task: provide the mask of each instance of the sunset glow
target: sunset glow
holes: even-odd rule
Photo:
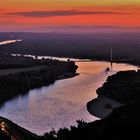
[[[60,0],[7,0],[3,0],[1,1],[0,10],[0,30],[16,30],[21,31],[29,29],[33,29],[33,27],[37,27],[41,29],[44,27],[46,31],[51,26],[58,26],[56,27],[63,26],[74,26],[72,25],[81,26],[96,26],[94,25],[103,26],[108,26],[131,27],[131,28],[140,26],[140,1],[138,0],[102,0],[102,2],[95,0]]]

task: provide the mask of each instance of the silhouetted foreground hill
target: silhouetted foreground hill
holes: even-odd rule
[[[2,128],[0,134],[0,138],[4,136],[6,138],[7,138],[7,140],[12,140],[10,139],[15,140],[27,140],[38,139],[38,136],[32,133],[27,130],[24,130],[26,129],[20,127],[14,123],[13,123],[10,121],[2,117],[0,117],[0,128]],[[0,139],[1,140],[5,140],[5,139]]]
[[[124,106],[114,109],[112,113],[104,119],[89,123],[87,123],[81,120],[77,121],[78,125],[77,127],[73,126],[70,127],[70,129],[64,128],[60,129],[58,132],[53,131],[45,134],[44,136],[38,137],[30,137],[30,140],[34,140],[38,139],[41,140],[73,140],[77,139],[77,140],[81,139],[86,140],[107,139],[112,140],[129,139],[133,140],[137,138],[138,140],[140,137],[140,95],[139,97],[140,91],[140,87],[139,89],[140,81],[140,71],[137,72],[133,71],[127,71],[125,72],[119,72],[115,75],[112,76],[108,78],[107,82],[100,88],[97,91],[98,94],[103,94],[103,95],[121,102],[126,104]],[[25,134],[22,130],[22,128],[20,128],[20,134]],[[4,133],[0,132],[0,136],[2,137]],[[31,136],[31,134],[26,132],[26,136],[27,135]],[[13,124],[11,121],[9,124],[11,127]]]
[[[132,104],[136,102],[136,101],[140,101],[140,69],[138,72],[134,71],[124,71],[119,72],[116,74],[108,77],[107,81],[106,81],[102,87],[97,90],[97,93],[100,97],[100,95],[104,95],[105,96],[113,99],[118,101],[119,102],[126,104]]]

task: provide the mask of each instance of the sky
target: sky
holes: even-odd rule
[[[0,0],[1,4],[0,5],[0,31],[37,31],[49,31],[55,29],[80,29],[101,28],[106,28],[104,27],[111,28],[140,28],[140,0]]]

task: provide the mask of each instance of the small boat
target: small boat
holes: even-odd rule
[[[107,72],[111,70],[110,69],[108,66],[105,71]]]

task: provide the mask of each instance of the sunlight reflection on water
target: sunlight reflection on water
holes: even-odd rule
[[[3,45],[13,43],[18,42],[23,40],[7,40],[5,41],[0,42],[0,45]]]

